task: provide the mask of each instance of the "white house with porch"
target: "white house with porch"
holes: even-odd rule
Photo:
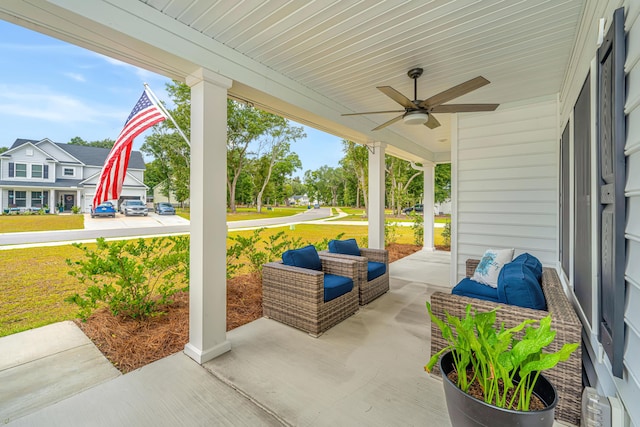
[[[57,207],[62,206],[64,212],[70,212],[74,206],[78,206],[81,212],[90,212],[92,201],[101,170],[110,150],[96,147],[57,143],[47,138],[40,140],[17,139],[8,150],[0,155],[0,212],[36,210],[49,206],[50,212],[58,212]],[[146,186],[143,182],[145,165],[142,155],[139,151],[132,151],[126,176],[123,185],[121,197],[146,200]],[[116,205],[118,200],[112,200]]]
[[[516,248],[516,253],[529,252],[557,271],[582,322],[584,383],[621,402],[624,415],[620,425],[640,426],[640,359],[636,357],[640,346],[640,199],[640,0],[486,1],[446,1],[328,2],[160,0],[12,0],[0,3],[0,18],[186,83],[191,87],[191,235],[190,338],[184,352],[200,364],[233,350],[234,343],[226,338],[225,265],[226,147],[226,99],[230,97],[369,147],[369,246],[380,249],[384,244],[384,197],[385,155],[393,155],[424,166],[425,251],[433,251],[433,176],[435,163],[452,163],[452,285],[463,276],[465,258],[481,256],[486,248]],[[428,113],[422,118],[428,126],[411,125],[389,113],[353,116],[342,114],[381,110],[396,111],[399,105],[375,87],[391,86],[403,96],[414,93],[414,84],[406,72],[419,66],[425,70],[415,89],[421,100],[481,75],[491,83],[452,101],[465,104],[498,103],[497,111],[433,115],[441,125],[436,128]],[[391,120],[396,121],[380,130],[372,130]]]

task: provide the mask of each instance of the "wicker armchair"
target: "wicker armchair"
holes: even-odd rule
[[[356,261],[358,263],[359,277],[359,305],[366,305],[388,291],[389,291],[389,260],[388,251],[383,249],[359,248],[361,256],[357,256],[333,253],[326,251],[319,252],[320,256],[338,258]],[[386,270],[384,274],[369,281],[367,279],[367,261],[379,262],[385,264]]]
[[[557,351],[566,343],[581,343],[582,325],[564,291],[556,271],[551,268],[543,268],[542,287],[547,305],[547,311],[530,309],[506,304],[502,304],[440,292],[433,293],[431,297],[431,305],[434,315],[441,319],[445,320],[445,312],[459,317],[464,315],[467,304],[471,304],[473,308],[482,311],[488,311],[499,306],[497,313],[497,324],[504,322],[506,328],[514,327],[525,319],[540,319],[551,313],[552,317],[552,329],[557,331],[555,341],[548,347],[552,351]],[[580,424],[582,384],[582,357],[580,345],[567,361],[560,363],[551,370],[545,371],[545,375],[557,389],[559,399],[555,414],[555,418],[576,425]],[[431,355],[447,345],[438,328],[433,322],[431,328]],[[466,273],[468,277],[472,277],[479,260],[468,259],[466,265]],[[437,366],[433,374],[441,375]]]
[[[263,312],[265,316],[307,332],[315,337],[358,311],[358,284],[359,274],[358,265],[355,261],[321,257],[322,271],[308,269],[285,265],[281,262],[268,263],[263,265]],[[331,274],[349,277],[353,280],[354,285],[351,291],[330,301],[324,302],[324,272]]]

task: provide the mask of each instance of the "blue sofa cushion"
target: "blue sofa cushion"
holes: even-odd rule
[[[507,264],[501,269],[498,280],[498,286],[497,290],[499,302],[512,305],[541,310],[546,309],[546,303],[540,283],[537,279],[534,272],[523,263],[512,263]]]
[[[348,255],[360,256],[360,252],[359,248],[355,239],[337,240],[333,239],[328,243],[329,252],[334,253]]]
[[[286,265],[315,270],[322,271],[322,264],[316,249],[313,245],[309,245],[302,248],[290,250],[283,253],[282,256],[283,263]]]
[[[367,281],[370,281],[381,276],[386,273],[386,266],[384,263],[369,261],[367,264]]]
[[[541,282],[542,274],[542,265],[540,261],[535,257],[527,253],[523,253],[513,259],[512,263],[522,263],[527,267],[532,270],[538,282]]]
[[[498,293],[496,288],[475,281],[467,277],[461,280],[452,290],[452,294],[469,297],[490,301],[494,302],[498,302]]]
[[[328,302],[349,292],[353,290],[353,280],[347,277],[324,273],[324,301]]]

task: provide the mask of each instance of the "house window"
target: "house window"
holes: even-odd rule
[[[15,191],[15,197],[14,202],[16,206],[17,207],[26,207],[26,203],[27,193],[26,191]]]
[[[43,176],[43,166],[41,165],[33,164],[31,167],[31,177],[34,178],[42,178]]]
[[[13,190],[9,190],[8,193],[8,203],[10,207],[14,207],[13,206],[15,202],[14,197],[14,192]]]
[[[42,207],[43,203],[43,193],[40,191],[32,191],[31,194],[31,206],[34,207]]]
[[[27,164],[21,163],[16,163],[15,166],[15,177],[24,178],[28,177],[27,176]]]
[[[73,168],[64,168],[63,171],[63,175],[66,176],[75,176],[75,169]]]

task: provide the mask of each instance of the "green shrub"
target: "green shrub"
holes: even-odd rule
[[[81,211],[80,207],[74,205],[71,209],[72,213],[75,214],[79,214]]]
[[[398,227],[399,227],[395,222],[386,220],[385,223],[384,233],[385,235],[385,245],[387,245],[392,244],[396,242],[398,238]]]
[[[451,242],[451,225],[450,221],[447,221],[443,230],[441,234],[444,240],[445,247],[446,246],[450,246]]]
[[[136,319],[161,314],[159,307],[164,304],[171,303],[170,297],[180,289],[176,287],[176,279],[182,275],[186,284],[189,279],[189,236],[173,236],[168,238],[139,239],[135,241],[122,241],[108,242],[103,238],[97,239],[97,248],[93,250],[77,243],[73,246],[83,251],[84,259],[79,261],[65,260],[70,269],[69,274],[77,279],[80,283],[89,285],[84,295],[75,294],[64,301],[77,304],[80,308],[78,315],[83,321],[97,308],[102,304],[106,304],[114,316],[120,314]]]
[[[414,244],[421,246],[424,244],[424,216],[418,213],[412,212],[409,215],[412,220],[413,220],[412,229],[414,236]]]

